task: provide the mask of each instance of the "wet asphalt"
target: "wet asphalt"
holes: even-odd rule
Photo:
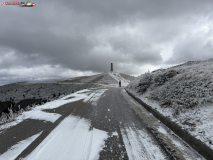
[[[92,130],[94,128],[102,130],[108,132],[109,138],[105,140],[105,144],[100,154],[99,159],[104,160],[117,160],[122,159],[126,160],[129,159],[127,153],[123,140],[121,132],[121,129],[127,126],[131,126],[137,130],[145,130],[150,133],[150,137],[151,137],[154,144],[159,146],[166,159],[174,159],[164,148],[152,133],[146,125],[129,105],[126,101],[121,93],[121,88],[108,88],[99,100],[96,106],[89,103],[84,103],[83,100],[78,101],[66,104],[54,109],[43,110],[50,113],[57,113],[62,115],[57,121],[53,123],[44,121],[36,120],[29,119],[22,122],[15,126],[8,129],[0,134],[0,154],[4,153],[7,150],[12,146],[22,140],[23,140],[40,132],[43,131],[41,135],[19,155],[16,159],[21,159],[25,157],[33,151],[49,134],[63,119],[70,115],[77,116],[89,120],[91,123],[90,129]],[[112,135],[113,132],[117,132],[119,136]]]

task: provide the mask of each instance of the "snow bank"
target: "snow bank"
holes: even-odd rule
[[[213,109],[213,59],[205,61],[198,61],[188,62],[184,64],[165,69],[156,70],[151,73],[148,72],[134,79],[126,88],[133,91],[136,96],[149,105],[158,111],[165,116],[169,117],[171,120],[175,122],[194,136],[202,141],[206,144],[213,149],[213,118],[212,120]]]

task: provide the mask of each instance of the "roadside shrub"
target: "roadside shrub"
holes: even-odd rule
[[[170,82],[162,87],[157,89],[153,91],[149,94],[149,98],[160,102],[161,107],[174,107],[172,106],[175,102],[179,107],[177,108],[192,108],[198,105],[203,105],[209,103],[213,103],[213,90],[206,87],[204,86],[207,86],[207,82],[202,81],[197,79],[190,80],[186,78],[186,79],[180,78],[182,79],[176,79]]]
[[[0,118],[0,124],[7,122],[7,116],[3,111]]]
[[[151,85],[151,79],[152,81],[151,76],[151,75],[149,71],[147,72],[146,72],[142,78],[140,80],[138,87],[138,92],[142,92],[141,93],[145,92],[147,88]]]
[[[169,70],[167,71],[161,72],[154,77],[154,83],[158,85],[162,85],[171,78],[175,76],[175,75],[179,73],[175,70]]]

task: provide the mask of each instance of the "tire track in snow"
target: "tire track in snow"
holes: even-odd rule
[[[87,140],[85,141],[84,148],[82,156],[83,157],[82,160],[88,160],[90,156],[92,146],[93,134],[93,129],[89,132]]]
[[[86,98],[85,98],[83,102],[88,103],[89,102],[93,105],[97,105],[98,100],[99,100],[102,95],[107,89],[102,89],[98,90],[92,93]]]
[[[121,134],[127,151],[128,156],[130,160],[142,160],[140,159],[149,160],[154,160],[152,159],[159,160],[163,160],[168,159],[162,148],[160,147],[158,143],[155,139],[152,134],[149,134],[146,126],[139,118],[132,109],[123,102],[124,99],[120,95],[117,90],[113,90],[112,96],[114,97],[114,106],[115,104],[118,111],[116,115],[118,123],[119,121],[122,122],[120,125]],[[152,151],[155,150],[155,152]]]
[[[71,113],[67,113],[63,115],[52,124],[48,126],[50,127],[48,128],[42,132],[42,134],[35,140],[24,150],[19,154],[15,160],[19,160],[24,158],[28,155],[41,143],[60,123],[61,122]],[[73,104],[77,104],[77,105],[75,105],[75,106],[71,112],[72,114],[76,112],[77,112],[77,108],[81,106],[78,105],[78,102],[79,101],[73,103]],[[58,110],[56,109],[58,108],[54,109],[52,110]],[[65,105],[67,105],[66,103]]]
[[[158,160],[162,160],[166,159],[165,155],[162,153],[161,148],[158,147],[156,143],[154,143],[152,139],[145,129],[140,130],[136,128],[134,124],[132,123],[128,123],[128,122],[121,126],[121,132],[124,143],[127,150],[128,155],[130,160],[154,160],[152,159]]]
[[[98,158],[99,152],[104,142],[104,138],[105,139],[108,137],[107,132],[102,131],[97,129],[90,130],[90,122],[86,119],[70,115],[61,122],[50,134],[30,155],[26,157],[26,160],[33,160],[62,159],[74,159],[78,160],[79,159],[92,160]],[[93,134],[95,138],[96,136],[96,139],[93,138]]]

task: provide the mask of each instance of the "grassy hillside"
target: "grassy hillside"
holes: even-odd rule
[[[176,66],[166,69],[160,69],[152,72],[148,72],[134,79],[127,87],[127,89],[131,90],[134,94],[142,99],[146,103],[157,110],[163,115],[169,117],[173,121],[174,121],[188,131],[197,138],[201,140],[212,148],[213,148],[213,117],[212,119],[213,111],[213,58],[205,61],[192,61]]]

